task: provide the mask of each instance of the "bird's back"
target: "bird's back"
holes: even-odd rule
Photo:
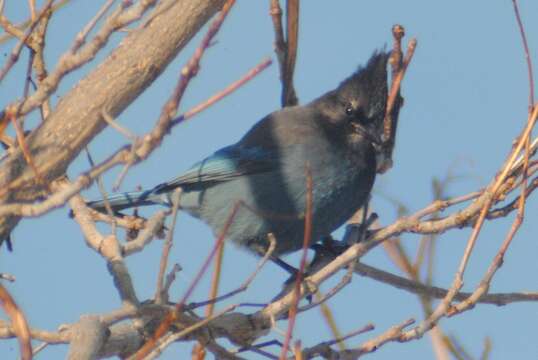
[[[363,204],[369,193],[375,177],[369,169],[375,168],[375,155],[371,145],[365,145],[361,153],[352,152],[321,128],[319,116],[313,109],[302,107],[291,107],[272,113],[258,123],[237,143],[226,149],[225,154],[249,154],[242,165],[236,158],[229,161],[237,170],[243,166],[242,175],[215,182],[211,186],[193,187],[183,195],[182,207],[209,224],[217,236],[221,233],[234,207],[239,206],[226,237],[259,253],[263,253],[267,245],[266,234],[272,232],[277,238],[276,255],[300,249],[304,232],[304,219],[306,204],[306,167],[312,173],[313,193],[313,241],[332,232],[343,223]],[[260,171],[248,172],[249,166],[259,166]],[[199,174],[204,175],[204,162],[200,162]],[[255,158],[258,151],[259,160]]]

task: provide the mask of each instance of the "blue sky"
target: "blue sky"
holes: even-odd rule
[[[413,212],[432,202],[431,178],[444,178],[449,170],[457,177],[447,190],[450,196],[462,195],[485,186],[500,166],[527,118],[528,80],[524,55],[511,1],[364,1],[342,0],[337,2],[305,1],[301,3],[299,50],[295,82],[300,103],[305,103],[331,89],[368,59],[375,49],[391,46],[390,28],[396,23],[404,25],[408,35],[416,37],[419,44],[403,86],[405,105],[401,112],[394,168],[377,179],[372,203],[383,224],[390,224],[398,217],[390,199],[399,199]],[[103,260],[85,245],[77,224],[68,217],[66,207],[39,218],[23,221],[13,232],[15,253],[0,252],[0,271],[16,275],[17,282],[6,285],[26,313],[32,326],[53,330],[61,324],[76,321],[81,314],[107,312],[121,305]],[[121,190],[132,190],[137,186],[150,187],[175,176],[219,148],[237,141],[258,119],[279,108],[280,86],[276,63],[257,78],[221,102],[181,126],[177,126],[148,160],[130,170]],[[273,31],[266,1],[238,0],[216,38],[216,44],[206,52],[199,75],[193,80],[180,107],[184,111],[228,85],[268,55],[273,57]],[[498,307],[482,305],[462,315],[440,322],[445,333],[455,335],[471,354],[478,358],[486,335],[493,340],[491,359],[528,359],[538,357],[536,330],[538,307],[530,303]],[[328,303],[343,334],[373,321],[377,330],[346,342],[351,347],[410,317],[420,320],[423,316],[417,297],[392,287],[356,276],[351,284]],[[492,284],[491,292],[537,291],[537,199],[530,198],[525,222]],[[157,81],[117,119],[138,135],[150,130],[177,79],[179,71],[201,39],[200,33]],[[173,288],[172,298],[179,298],[214,242],[207,226],[181,213],[170,260],[184,267]],[[76,34],[105,1],[74,0],[52,18],[45,57],[49,67],[69,48]],[[473,254],[465,280],[464,290],[472,291],[493,259],[515,214],[505,219],[486,224]],[[453,230],[439,237],[435,269],[435,285],[446,287],[451,283],[471,230]],[[152,297],[162,243],[157,240],[142,253],[127,259],[140,299]],[[222,291],[234,289],[255,266],[257,259],[243,251],[230,246],[226,247]],[[249,289],[231,302],[262,302],[277,293],[287,274],[269,264]],[[369,359],[434,358],[428,335],[420,340],[405,344],[392,343],[369,355]],[[306,347],[332,337],[315,309],[299,318],[296,333]],[[538,2],[525,0],[520,5],[533,60],[538,64],[538,25],[533,16],[538,13]],[[2,84],[0,103],[2,107],[21,94],[27,52]],[[67,77],[53,98],[53,104],[118,45],[124,34],[116,34],[104,51],[91,63]],[[103,159],[127,139],[108,128],[88,146],[96,161]],[[392,272],[398,272],[380,246],[363,258],[366,263]],[[15,22],[26,19],[26,1],[7,1],[5,7],[6,15]],[[161,358],[168,359],[189,356],[191,345],[181,343],[170,348]],[[64,345],[46,348],[37,359],[57,359],[67,354]],[[1,341],[0,353],[14,359],[17,354],[17,343]],[[67,171],[72,178],[89,166],[83,155]],[[191,300],[206,299],[209,281],[205,278]],[[410,251],[416,249],[419,237],[405,234],[401,240]],[[113,171],[104,178],[109,191],[119,171]],[[83,194],[89,198],[100,197],[95,186]],[[2,54],[8,54],[15,42],[1,45]],[[288,257],[289,262],[298,262],[298,256]],[[37,123],[34,113],[27,124]],[[147,216],[157,208],[143,210]],[[274,331],[268,339],[281,337]]]

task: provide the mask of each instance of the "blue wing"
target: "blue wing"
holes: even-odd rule
[[[245,147],[238,145],[233,145],[222,149],[200,162],[194,165],[182,175],[172,180],[158,185],[152,189],[144,191],[124,193],[111,196],[107,200],[114,211],[136,206],[151,205],[157,204],[171,206],[171,201],[168,193],[178,187],[182,187],[185,192],[203,190],[216,183],[227,181],[244,175],[257,174],[274,170],[278,165],[278,161],[274,151],[270,151],[255,147]],[[90,201],[88,205],[100,211],[105,209],[105,200]]]
[[[272,171],[279,166],[278,158],[273,150],[268,150],[257,147],[245,147],[236,144],[221,149],[205,159],[195,164],[183,174],[176,178],[157,186],[154,190],[157,193],[167,192],[179,186],[188,191],[206,187],[214,183],[228,181],[237,177],[251,174],[255,174]]]

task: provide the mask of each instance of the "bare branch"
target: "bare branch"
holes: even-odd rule
[[[434,286],[428,286],[423,284],[376,268],[363,263],[358,263],[355,267],[355,273],[390,285],[409,292],[420,295],[426,295],[433,298],[443,299],[449,290]],[[538,292],[518,292],[516,293],[492,293],[484,295],[479,299],[479,303],[501,306],[516,302],[538,302]],[[455,296],[454,300],[463,301],[470,297],[473,293],[461,292]]]
[[[170,250],[173,244],[173,236],[175,228],[180,201],[182,190],[181,188],[177,188],[173,193],[172,198],[172,223],[170,228],[166,237],[165,243],[163,247],[156,286],[156,291],[154,297],[156,304],[163,304],[168,301],[168,293],[163,292],[169,290],[164,285],[164,278],[167,266]]]
[[[275,50],[279,64],[281,83],[282,81],[282,90],[281,103],[282,107],[297,105],[298,101],[293,84],[293,77],[298,45],[299,0],[287,0],[286,19],[287,17],[286,28],[286,35],[284,35],[284,30],[282,24],[282,10],[278,0],[270,0],[270,13],[273,23],[275,35]]]
[[[108,109],[111,116],[116,117],[165,69],[168,64],[198,30],[220,7],[224,0],[200,0],[175,2],[145,27],[131,31],[114,53],[80,82],[78,86],[65,95],[53,113],[31,134],[27,140],[38,170],[46,176],[45,180],[50,181],[62,175],[69,164],[87,144],[106,125],[101,120],[101,109]],[[2,163],[0,169],[0,202],[4,204],[23,201],[34,201],[42,191],[35,183],[32,171],[25,165],[21,152],[17,152]],[[25,113],[39,104],[50,94],[58,80],[69,68],[59,64],[59,69],[50,74],[48,81],[43,81],[39,89],[29,98],[21,109],[21,113]],[[20,218],[15,216],[0,217],[0,239],[5,239]],[[78,51],[77,56],[84,54],[90,43]],[[149,6],[146,1],[137,3]],[[138,5],[134,8],[140,10],[142,5]],[[91,98],[91,107],[86,106]]]
[[[529,84],[529,110],[534,106],[534,81],[532,61],[525,31],[521,18],[519,11],[519,6],[518,8],[517,0],[512,0],[515,15],[518,26],[520,32],[525,54],[525,58],[527,65]]]
[[[74,335],[71,339],[67,358],[71,360],[88,359],[96,359],[102,347],[108,336],[107,332],[108,330],[106,326],[100,321],[99,317],[94,315],[95,316],[83,316],[78,323],[73,326],[70,330]]]
[[[34,21],[33,19],[29,29],[25,35],[21,38],[19,42],[16,46],[12,51],[8,60],[4,66],[0,71],[0,84],[11,68],[17,61],[21,51],[27,40],[30,36],[42,17],[44,16],[49,9],[53,1],[54,0],[48,0],[41,11],[38,17]],[[4,19],[2,15],[0,20]]]
[[[32,360],[32,348],[29,327],[25,315],[17,305],[12,297],[6,289],[5,289],[0,282],[0,305],[11,320],[13,331],[16,335],[19,342],[20,352],[23,360]]]

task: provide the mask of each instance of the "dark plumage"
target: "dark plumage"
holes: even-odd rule
[[[387,97],[387,52],[374,53],[367,64],[341,83],[338,87],[306,105],[290,107],[271,113],[252,127],[239,142],[219,150],[178,177],[147,191],[126,193],[110,197],[108,201],[115,211],[136,206],[158,204],[171,206],[171,193],[179,186],[183,189],[179,207],[208,224],[216,235],[220,233],[236,202],[245,203],[239,209],[227,234],[228,239],[259,254],[264,253],[268,244],[267,233],[274,233],[277,240],[275,256],[300,249],[303,243],[306,184],[305,168],[307,163],[311,170],[313,185],[313,214],[312,243],[338,228],[367,200],[375,179],[376,169],[376,151],[382,131]],[[90,207],[103,211],[104,200],[89,202]]]

